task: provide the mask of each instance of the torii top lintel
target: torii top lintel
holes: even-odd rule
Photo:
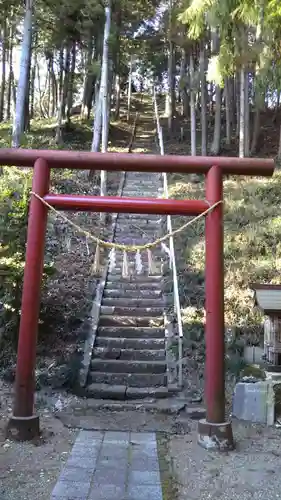
[[[9,149],[4,148],[0,150],[0,165],[29,167],[33,167],[36,160],[40,158],[45,159],[51,168],[87,169],[116,171],[163,172],[169,172],[186,174],[191,173],[206,174],[213,165],[220,166],[223,175],[264,176],[269,177],[273,175],[275,165],[273,159],[242,158],[232,157],[212,157],[214,156],[203,157],[168,155],[163,156],[159,155],[143,154],[113,153],[97,153],[81,151],[49,150],[42,150],[13,148]]]

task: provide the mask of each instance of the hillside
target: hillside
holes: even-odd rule
[[[224,180],[225,206],[225,311],[226,327],[248,343],[259,343],[262,330],[262,316],[253,308],[253,294],[249,287],[252,282],[278,283],[281,252],[279,241],[281,230],[281,221],[278,216],[280,176],[278,170],[272,179],[246,178],[230,178]],[[55,273],[47,281],[43,292],[39,347],[38,380],[46,381],[46,372],[51,379],[53,371],[47,372],[55,357],[57,366],[64,366],[62,380],[66,383],[71,383],[71,375],[67,367],[69,360],[76,365],[77,335],[81,338],[81,326],[90,307],[95,280],[91,270],[94,254],[94,247],[88,248],[83,236],[76,234],[61,221],[51,216],[47,238],[47,247],[46,261],[54,263]],[[176,253],[180,286],[180,297],[183,314],[188,356],[193,343],[204,356],[203,344],[204,304],[204,226],[200,221],[175,237]],[[57,192],[98,193],[98,177],[90,185],[84,173],[70,172],[53,174],[53,187]],[[170,196],[177,198],[204,198],[204,179],[170,174],[169,179]],[[90,123],[75,119],[70,131],[64,133],[65,148],[78,149],[89,149],[91,137]],[[124,119],[112,123],[110,131],[110,150],[125,151],[130,141],[134,118],[128,125],[123,114]],[[50,123],[40,122],[33,123],[27,144],[32,147],[55,147],[52,143],[55,133]],[[153,121],[151,98],[144,95],[141,113],[138,120],[133,152],[142,152],[140,141],[145,132],[147,119]],[[7,340],[12,332],[16,333],[13,326],[12,330],[7,330],[1,339],[5,346],[1,361],[2,373],[11,378],[11,360],[15,355],[13,348],[7,350]],[[69,216],[85,229],[102,231],[98,216],[70,213]],[[175,137],[165,141],[165,154],[190,154],[188,141],[178,141],[176,132]],[[110,192],[115,194],[118,184],[118,175],[112,173],[109,177]],[[5,185],[10,178],[6,169],[0,181]],[[2,145],[6,144],[5,131],[9,129],[7,124],[2,130]],[[174,227],[181,225],[184,221],[179,217],[174,217]],[[162,125],[167,137],[166,119],[162,116]],[[260,150],[260,156],[269,156],[266,148]],[[136,107],[140,108],[139,96],[134,99]],[[271,149],[277,148],[276,142],[271,141]],[[262,134],[268,133],[267,121]],[[158,151],[155,145],[152,152]],[[178,121],[179,129],[182,122]]]

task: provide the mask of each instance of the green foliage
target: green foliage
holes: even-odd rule
[[[21,296],[24,267],[25,257],[25,248],[27,223],[29,200],[29,193],[31,185],[31,174],[27,174],[25,178],[17,174],[14,169],[6,168],[0,178],[0,283],[0,330],[10,337],[15,341],[20,316]],[[44,267],[44,278],[53,272],[53,266],[49,264]]]

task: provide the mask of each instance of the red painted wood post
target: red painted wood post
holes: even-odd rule
[[[15,398],[13,415],[8,424],[8,434],[19,440],[33,439],[39,432],[39,418],[33,414],[34,406],[35,378],[37,336],[40,305],[40,297],[44,258],[45,237],[48,211],[46,206],[34,196],[31,196],[28,223],[26,254],[26,261],[24,275],[20,327],[19,331],[18,350],[15,385]],[[42,197],[49,191],[50,168],[44,159],[37,159],[34,166],[32,190]]]
[[[207,419],[209,423],[215,423],[224,422],[225,416],[225,400],[224,337],[224,269],[223,246],[223,205],[221,204],[207,214],[205,223],[206,239],[206,258],[205,262],[206,270],[205,280],[206,298],[206,389]],[[210,205],[211,205],[223,199],[223,182],[220,167],[214,166],[210,170],[206,178],[206,198]]]
[[[206,413],[206,419],[199,422],[198,435],[199,444],[206,448],[223,449],[233,449],[233,440],[231,424],[225,421],[225,357],[224,334],[224,268],[223,245],[223,203],[219,205],[206,215],[205,231],[206,245],[205,283],[206,297],[206,325],[205,330],[206,352],[205,389]],[[223,199],[223,178],[221,168],[213,165],[207,174],[206,179],[206,198],[210,206]]]

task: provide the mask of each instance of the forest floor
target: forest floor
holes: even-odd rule
[[[36,408],[41,418],[42,438],[35,443],[19,444],[5,440],[4,430],[12,405],[12,385],[16,355],[11,345],[1,355],[0,370],[3,377],[0,388],[0,498],[4,500],[47,500],[76,435],[77,419],[73,418],[74,410],[84,402],[71,394],[72,374],[76,371],[77,353],[83,345],[81,326],[91,305],[96,279],[91,270],[95,250],[83,235],[76,234],[58,219],[52,218],[48,230],[46,251],[53,260],[57,272],[48,281],[43,293],[43,312],[39,338],[36,376],[37,390]],[[226,213],[225,217],[226,309],[226,322],[229,329],[247,342],[258,343],[262,329],[262,317],[253,309],[253,295],[248,284],[256,281],[277,282],[281,265],[281,218],[279,214],[280,171],[272,179],[230,178],[225,180]],[[159,430],[167,436],[167,451],[177,495],[166,500],[221,498],[234,500],[239,478],[248,459],[252,461],[258,452],[262,458],[249,473],[258,477],[267,460],[270,464],[265,470],[264,480],[274,484],[277,470],[279,430],[234,423],[238,446],[237,453],[230,454],[226,461],[215,454],[211,456],[196,448],[194,422],[182,423],[182,413],[158,417],[140,412],[137,417],[131,414],[95,412],[95,426],[123,429],[133,425],[136,430]],[[184,322],[187,390],[195,389],[200,396],[203,387],[204,367],[204,247],[203,226],[199,222],[175,239]],[[96,193],[98,189],[96,178],[90,184],[84,173],[74,174],[68,171],[53,177],[53,189],[62,192]],[[173,174],[169,176],[170,195],[176,198],[202,198],[204,188],[203,179]],[[92,132],[90,123],[74,119],[72,127],[64,136],[65,148],[90,150]],[[54,123],[35,123],[26,139],[28,147],[54,148]],[[123,119],[111,125],[110,138],[110,150],[127,152],[132,126]],[[188,142],[178,142],[180,122],[176,121],[173,139],[169,136],[163,119],[166,154],[189,154]],[[99,218],[95,215],[68,213],[69,217],[88,231],[101,231]],[[255,478],[249,486],[247,480],[243,481],[245,492],[240,492],[240,500],[278,498],[276,493],[265,496],[254,496],[259,484]],[[235,355],[240,346],[234,345],[234,356],[229,356],[229,406],[234,377],[240,369],[240,357]],[[260,150],[260,156],[271,156],[277,149],[277,139],[269,140],[270,127],[264,126],[267,150]],[[109,173],[108,183],[111,193],[117,193],[120,174]],[[224,480],[233,476],[229,496],[222,496],[225,487]],[[150,101],[143,100],[143,111],[153,119]],[[0,131],[0,147],[7,144],[7,127]],[[173,223],[175,227],[182,223],[182,219],[174,217]],[[234,150],[222,150],[223,154],[236,155]],[[141,117],[137,134],[147,133],[141,127]],[[137,142],[133,152],[143,152]],[[56,418],[64,412],[65,418]],[[152,143],[154,153],[157,144]]]

